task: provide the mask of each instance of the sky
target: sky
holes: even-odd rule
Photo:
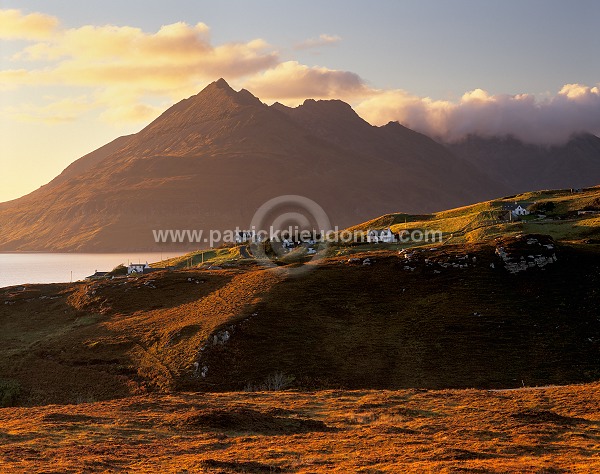
[[[137,132],[169,106],[195,93],[222,76],[235,88],[246,88],[267,103],[278,101],[295,107],[307,98],[347,100],[368,122],[378,126],[393,120],[441,140],[456,141],[471,133],[489,136],[510,134],[528,142],[548,145],[564,143],[573,133],[587,132],[600,134],[600,27],[600,2],[593,0],[561,1],[551,0],[487,1],[483,0],[275,1],[192,0],[148,1],[0,1],[0,202],[17,198],[45,184],[76,159],[119,136]]]

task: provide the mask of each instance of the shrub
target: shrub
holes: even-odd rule
[[[532,205],[529,210],[533,213],[550,213],[554,210],[556,206],[554,202],[552,201],[542,201],[544,202],[539,202]]]
[[[115,276],[122,276],[127,275],[127,267],[122,264],[120,264],[114,268],[110,273],[110,275]]]
[[[267,377],[263,385],[264,390],[269,391],[275,391],[282,390],[286,388],[290,385],[294,378],[286,375],[281,372],[275,372]]]
[[[278,391],[283,390],[290,386],[294,380],[294,376],[288,376],[281,372],[276,372],[269,375],[261,384],[253,385],[250,383],[245,386],[244,391],[248,392],[259,391]]]

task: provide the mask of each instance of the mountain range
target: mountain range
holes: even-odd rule
[[[533,190],[571,188],[582,188],[597,185],[600,181],[600,139],[593,134],[582,133],[571,138],[566,144],[559,146],[550,146],[527,144],[513,137],[497,137],[485,138],[478,136],[469,136],[460,142],[446,145],[454,154],[470,162],[481,171],[486,173],[502,184],[510,189],[511,193],[519,193]]]
[[[195,95],[172,106],[137,134],[121,137],[74,162],[50,183],[23,197],[0,204],[0,251],[139,251],[164,249],[166,244],[155,244],[152,229],[184,229],[223,230],[248,227],[257,208],[268,200],[283,195],[302,195],[318,203],[326,212],[333,226],[345,227],[388,212],[424,213],[463,205],[516,192],[526,183],[542,186],[568,187],[600,182],[600,138],[584,135],[566,146],[545,152],[512,140],[470,138],[463,143],[448,146],[394,122],[380,127],[372,126],[357,115],[349,105],[339,100],[307,100],[295,109],[276,103],[270,107],[246,90],[235,91],[222,78]],[[178,249],[199,247],[195,244],[172,244]],[[576,152],[577,167],[571,165],[572,153]],[[552,165],[547,167],[548,156],[552,157]]]

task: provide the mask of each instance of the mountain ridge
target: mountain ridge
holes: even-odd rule
[[[24,197],[0,206],[0,251],[107,251],[158,250],[166,247],[154,243],[152,229],[187,229],[224,230],[249,226],[253,214],[262,204],[277,196],[294,194],[304,196],[318,203],[328,215],[332,224],[344,227],[372,216],[400,210],[417,213],[458,206],[505,194],[507,190],[474,166],[430,138],[399,125],[371,126],[342,101],[307,101],[295,110],[278,105],[268,106],[246,90],[236,91],[221,79],[210,84],[199,93],[172,106],[138,133],[118,139],[76,161],[49,184]],[[203,245],[198,242],[170,247],[190,249]]]

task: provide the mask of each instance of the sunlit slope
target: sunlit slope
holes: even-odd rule
[[[401,213],[385,215],[350,228],[350,230],[359,230],[380,229],[389,227],[395,232],[417,229],[424,230],[440,230],[443,234],[443,240],[451,243],[482,242],[498,237],[521,233],[532,233],[547,234],[558,240],[577,241],[600,237],[600,213],[578,215],[578,211],[591,210],[600,211],[600,187],[595,187],[575,192],[568,190],[549,190],[526,193],[427,215],[413,215]],[[507,211],[502,207],[517,202],[533,205],[532,214],[519,221],[507,219]]]

